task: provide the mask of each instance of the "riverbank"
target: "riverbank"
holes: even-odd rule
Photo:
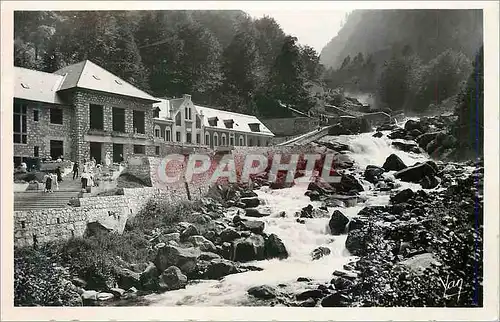
[[[254,177],[253,191],[247,186],[215,186],[202,201],[184,203],[175,207],[161,201],[151,201],[127,226],[123,235],[105,233],[42,246],[38,249],[16,249],[15,254],[15,305],[145,305],[258,306],[472,306],[480,303],[482,284],[482,163],[431,162],[414,140],[427,132],[419,134],[405,127],[381,129],[375,133],[326,137],[312,144],[313,148],[336,152],[336,170],[342,181],[330,185],[320,180],[313,184],[268,185],[265,175]],[[391,138],[404,132],[404,138]],[[454,295],[460,285],[460,297]]]

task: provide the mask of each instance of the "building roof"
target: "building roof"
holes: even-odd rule
[[[154,119],[172,120],[171,119],[171,100],[163,98],[157,98],[158,102],[153,104],[153,108],[159,108],[159,117]]]
[[[54,104],[63,104],[57,93],[60,85],[64,79],[64,76],[39,71],[18,67],[14,67],[15,86],[14,87],[14,97],[27,100],[36,101]]]
[[[210,128],[216,128],[222,130],[231,130],[250,133],[255,134],[259,134],[263,135],[274,136],[274,135],[257,117],[250,115],[243,114],[227,111],[207,107],[196,105],[194,105],[196,110],[198,114],[202,114],[204,116],[203,118],[204,126]],[[215,117],[219,118],[218,119],[217,126],[210,126],[208,120]],[[250,125],[255,123],[259,124],[260,132],[255,132],[251,130]],[[232,129],[226,128],[224,121],[227,120],[232,120],[234,121]]]
[[[88,60],[86,60],[75,64],[70,65],[58,70],[53,74],[64,75],[66,76],[59,90],[64,90],[77,87],[87,89],[110,93],[157,102],[158,100],[152,96],[121,79],[117,76]]]

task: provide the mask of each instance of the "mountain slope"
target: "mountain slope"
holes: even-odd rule
[[[379,59],[383,60],[389,58],[392,52],[401,50],[408,45],[419,57],[425,61],[432,59],[445,50],[450,49],[462,52],[472,58],[483,42],[483,27],[482,10],[356,10],[349,15],[345,24],[338,34],[323,48],[319,61],[327,67],[339,68],[343,61],[348,56],[352,57],[361,52],[366,56],[372,54]]]

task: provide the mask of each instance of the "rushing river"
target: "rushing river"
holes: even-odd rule
[[[293,214],[309,204],[319,208],[321,202],[312,202],[304,195],[308,184],[302,184],[286,189],[274,190],[264,187],[256,193],[273,215],[259,219],[265,222],[265,233],[276,233],[282,240],[290,254],[287,260],[272,260],[251,262],[247,264],[263,268],[263,270],[230,275],[219,281],[203,281],[188,285],[185,289],[147,296],[146,300],[153,306],[191,305],[196,306],[233,306],[252,305],[253,301],[246,293],[250,287],[266,284],[272,286],[283,284],[280,289],[294,294],[307,289],[307,283],[296,283],[297,277],[306,277],[320,283],[330,281],[333,270],[342,269],[343,265],[354,259],[345,248],[346,235],[333,236],[328,233],[328,221],[333,210],[338,209],[349,217],[355,216],[364,207],[370,205],[386,205],[389,201],[389,193],[375,192],[371,184],[360,180],[365,187],[365,191],[361,195],[365,201],[353,207],[343,208],[330,208],[328,217],[309,219],[303,225],[297,222]],[[357,135],[326,137],[321,140],[332,140],[349,145],[350,149],[348,153],[355,162],[355,167],[360,170],[353,173],[359,178],[368,164],[381,166],[391,153],[395,153],[408,165],[427,160],[428,156],[421,154],[408,153],[395,149],[387,137],[377,138],[372,137],[373,132]],[[331,254],[313,262],[311,252],[319,246],[325,246],[331,249]],[[399,189],[410,188],[415,190],[421,189],[420,185],[398,182]],[[281,211],[286,211],[286,218],[278,216]]]

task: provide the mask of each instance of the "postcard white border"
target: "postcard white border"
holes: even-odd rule
[[[191,320],[248,320],[255,321],[286,320],[290,321],[311,320],[319,321],[336,320],[380,321],[389,320],[451,320],[456,321],[495,320],[499,319],[499,203],[498,199],[499,157],[499,102],[498,97],[499,71],[499,7],[497,1],[379,1],[339,2],[327,1],[288,2],[280,1],[178,1],[25,1],[3,1],[1,15],[1,80],[1,160],[1,251],[2,268],[1,273],[1,320],[14,321],[41,321],[54,319],[58,321],[81,320],[89,321],[118,320],[128,321],[141,320],[166,320],[170,321]],[[12,118],[11,107],[13,87],[13,10],[119,10],[218,9],[251,9],[257,10],[304,10],[399,9],[484,9],[485,109],[485,172],[484,293],[484,307],[476,309],[468,308],[276,308],[263,307],[133,307],[107,308],[98,307],[86,308],[13,308],[13,259],[12,176]]]

